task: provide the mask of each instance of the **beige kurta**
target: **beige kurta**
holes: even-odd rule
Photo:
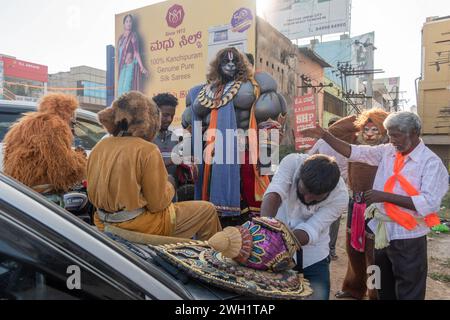
[[[123,210],[131,211],[145,207],[146,212],[133,220],[114,225],[123,229],[143,233],[167,236],[173,235],[175,226],[175,211],[172,201],[175,192],[173,186],[168,180],[167,172],[160,152],[157,146],[140,138],[134,137],[109,137],[98,143],[92,151],[89,157],[87,170],[88,190],[89,198],[95,207],[108,212],[117,212]],[[102,231],[104,226],[96,214],[94,219],[97,227]]]

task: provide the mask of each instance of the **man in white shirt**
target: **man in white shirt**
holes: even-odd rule
[[[385,226],[387,239],[389,247],[375,249],[375,264],[381,269],[381,287],[378,291],[380,300],[416,300],[425,299],[427,271],[427,235],[432,227],[440,223],[437,213],[439,211],[442,199],[448,190],[448,172],[439,157],[426,147],[420,138],[421,122],[418,116],[410,112],[398,112],[388,116],[384,123],[392,143],[378,146],[360,146],[350,145],[336,138],[319,126],[315,128],[304,130],[303,134],[310,137],[321,138],[337,151],[352,161],[364,162],[378,167],[373,189],[365,193],[365,199],[370,204],[375,204],[379,214],[369,224],[370,228],[376,233],[376,241],[383,235],[377,231],[378,227]]]
[[[309,155],[320,154],[329,156],[334,157],[337,163],[341,173],[341,176],[347,184],[348,174],[348,159],[338,153],[327,144],[324,140],[320,139],[315,144],[308,152]],[[337,260],[338,258],[336,251],[336,245],[339,232],[340,224],[341,220],[341,216],[330,226],[330,241],[329,245],[330,249],[330,256],[331,260]],[[338,118],[333,118],[328,122],[328,127],[330,127],[340,119]],[[342,213],[346,212],[348,210],[344,210]]]
[[[329,240],[329,229],[331,225],[341,214],[348,204],[349,198],[346,184],[340,176],[340,172],[335,160],[325,155],[317,155],[311,156],[300,154],[291,154],[282,161],[279,168],[265,194],[261,209],[261,215],[267,217],[275,217],[289,226],[296,236],[302,246],[302,250],[297,256],[297,266],[303,271],[305,278],[309,280],[314,293],[311,299],[320,300],[329,300],[330,284],[329,264],[330,260]]]

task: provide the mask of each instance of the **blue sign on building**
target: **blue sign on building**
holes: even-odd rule
[[[107,92],[106,94],[107,106],[111,106],[111,105],[115,98],[115,47],[109,44],[106,48],[107,69],[106,76],[106,80]]]

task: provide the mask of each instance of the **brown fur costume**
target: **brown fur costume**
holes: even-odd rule
[[[69,123],[78,105],[76,98],[72,96],[61,94],[50,94],[43,97],[39,104],[37,112],[28,113],[11,127],[4,140],[4,172],[19,181],[30,187],[52,184],[54,191],[67,191],[75,184],[80,182],[85,178],[86,170],[86,159],[82,152],[77,152],[72,150],[73,137]]]
[[[124,94],[115,101],[112,106],[98,113],[99,120],[109,133],[116,137],[120,134],[130,135],[136,137],[140,137],[151,142],[160,128],[160,115],[159,110],[155,102],[141,93],[136,91],[132,91]]]
[[[374,264],[374,241],[373,234],[366,233],[365,252],[358,252],[350,245],[351,235],[351,214],[353,208],[349,208],[347,226],[346,249],[348,257],[348,265],[346,275],[343,283],[342,290],[357,299],[363,299],[368,291],[369,299],[374,300],[378,299],[376,290],[368,290],[366,283],[367,283],[367,267]],[[365,144],[361,133],[368,122],[373,122],[383,137],[378,143],[383,143],[387,142],[387,132],[383,125],[384,120],[388,117],[388,113],[381,109],[371,109],[364,112],[356,118],[354,116],[343,119],[335,124],[330,128],[330,132],[339,138],[353,144]],[[364,192],[372,189],[375,177],[378,167],[368,165],[363,163],[349,162],[348,173],[348,181],[350,189],[354,192]]]

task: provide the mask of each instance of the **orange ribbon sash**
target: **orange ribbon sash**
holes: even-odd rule
[[[404,191],[411,197],[419,195],[419,193],[409,181],[405,177],[400,174],[405,165],[405,157],[401,153],[397,153],[394,165],[393,175],[388,179],[383,190],[388,193],[393,193],[395,185],[398,182]],[[394,204],[390,203],[384,203],[384,207],[387,214],[392,220],[410,231],[415,229],[418,224],[416,218],[409,213],[404,211]],[[439,216],[435,213],[431,213],[424,218],[426,225],[431,228],[440,224]]]

